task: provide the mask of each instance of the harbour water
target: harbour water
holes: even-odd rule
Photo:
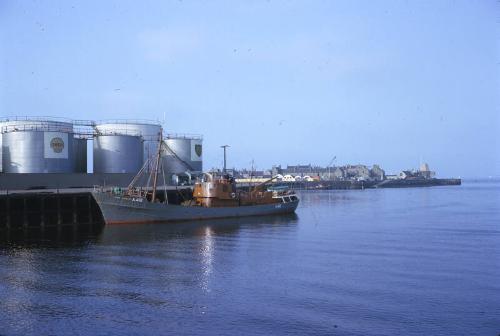
[[[193,223],[171,224],[107,226],[95,238],[57,242],[3,242],[0,251],[0,335],[170,335],[188,334],[220,335],[499,335],[500,328],[500,182],[464,181],[463,185],[427,188],[330,191],[303,191],[297,214],[283,218],[261,217]]]

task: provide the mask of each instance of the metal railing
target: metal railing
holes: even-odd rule
[[[107,119],[103,120],[99,120],[94,122],[96,126],[108,124],[130,124],[132,125],[137,124],[148,125],[157,126],[161,126],[161,124],[158,120],[142,119]]]
[[[165,141],[167,139],[185,139],[202,140],[203,138],[203,136],[199,134],[192,134],[174,133],[169,133],[164,137]]]
[[[60,132],[73,133],[84,137],[88,137],[102,135],[122,135],[141,136],[144,138],[155,137],[159,134],[145,134],[138,130],[129,129],[128,127],[108,129],[99,129],[99,127],[107,124],[128,125],[139,125],[162,126],[159,121],[144,119],[112,119],[95,121],[91,120],[62,118],[63,117],[39,116],[9,116],[0,118],[0,133],[16,132],[21,131],[35,131]],[[164,139],[183,139],[202,140],[203,136],[199,134],[179,133],[167,133]]]
[[[83,126],[94,127],[96,125],[95,121],[89,120],[80,120],[76,119],[78,120],[72,120],[73,125],[78,126]]]
[[[2,117],[0,118],[0,122],[24,121],[45,122],[54,122],[69,123],[70,125],[74,121],[68,118],[59,117],[45,116],[8,116],[6,117]]]
[[[6,133],[22,131],[37,131],[54,132],[58,132],[73,133],[73,127],[66,124],[52,124],[52,122],[47,124],[38,123],[30,124],[20,124],[8,125],[0,127],[0,133]]]
[[[143,137],[142,133],[135,130],[129,130],[125,129],[121,130],[104,130],[98,131],[92,127],[66,127],[62,125],[52,124],[27,124],[9,125],[0,127],[0,133],[27,132],[52,132],[71,133],[76,137],[89,138],[97,136],[106,136],[119,135]]]

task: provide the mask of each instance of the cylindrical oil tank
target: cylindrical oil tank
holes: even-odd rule
[[[143,146],[142,137],[131,135],[97,135],[94,140],[93,149],[93,153],[94,173],[137,173],[143,165]]]
[[[180,174],[187,171],[192,172],[202,172],[202,138],[198,136],[189,136],[169,135],[165,141],[166,148],[163,151],[163,166],[166,174]]]
[[[150,157],[154,157],[157,153],[159,140],[159,136],[161,128],[160,124],[153,121],[145,121],[123,120],[116,120],[114,121],[103,121],[97,122],[95,127],[98,134],[113,134],[128,135],[141,136],[143,140],[143,163]]]
[[[0,122],[0,173],[3,172],[2,153],[3,131],[4,122],[1,119]]]
[[[32,119],[27,118],[17,119],[11,120],[3,119],[2,130],[2,164],[4,173],[68,173],[73,172],[74,168],[73,145],[73,128],[72,123],[50,120],[44,120],[40,118]]]
[[[87,140],[88,139],[75,137],[73,140],[74,156],[75,162],[74,167],[74,171],[77,173],[87,173]]]
[[[3,145],[2,146],[3,141],[3,137],[4,127],[8,125],[7,122],[8,119],[7,118],[3,118],[1,119],[0,120],[0,172],[3,172],[3,165],[2,161],[3,161],[2,149]]]

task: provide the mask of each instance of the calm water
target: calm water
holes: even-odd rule
[[[500,331],[500,183],[469,183],[459,187],[446,187],[350,191],[303,192],[297,215],[284,218],[258,218],[201,223],[106,227],[100,236],[87,243],[35,246],[1,247],[0,252],[0,335],[103,335],[107,334],[154,335],[166,334],[245,335],[498,335]]]

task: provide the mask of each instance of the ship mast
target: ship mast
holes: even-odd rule
[[[153,173],[154,174],[153,179],[153,183],[152,198],[151,202],[155,204],[156,198],[155,199],[157,187],[158,173],[161,156],[162,135],[162,128],[160,128],[159,137],[158,149],[156,157],[155,165]]]

